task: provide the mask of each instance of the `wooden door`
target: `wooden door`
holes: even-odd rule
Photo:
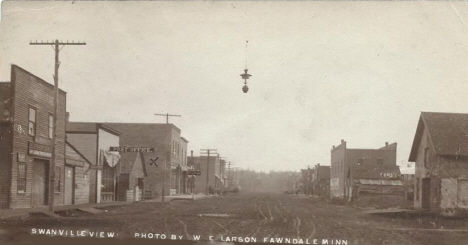
[[[430,178],[423,178],[422,181],[422,208],[425,209],[429,209],[430,207]]]
[[[48,205],[48,168],[49,162],[43,160],[35,159],[33,163],[33,174],[32,205],[37,206]]]
[[[65,204],[73,204],[74,202],[74,190],[75,174],[74,167],[65,166]]]

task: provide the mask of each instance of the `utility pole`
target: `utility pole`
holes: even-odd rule
[[[42,42],[30,42],[30,45],[51,45],[55,52],[55,69],[53,79],[54,77],[54,101],[53,124],[52,145],[51,149],[52,153],[51,160],[49,164],[49,196],[48,200],[49,204],[49,210],[54,213],[55,178],[55,167],[56,155],[55,151],[56,137],[56,130],[58,110],[58,73],[60,64],[59,57],[59,53],[61,49],[60,47],[61,44],[62,48],[66,45],[86,45],[86,42],[65,42],[56,40],[51,42],[46,41],[46,42],[40,41]]]
[[[228,169],[228,188],[231,188],[232,184],[231,186],[231,178],[232,180],[230,172],[232,162],[230,161],[229,160]]]
[[[169,117],[181,117],[181,115],[171,114],[168,113],[164,114],[159,113],[155,113],[154,115],[159,116],[165,116],[166,118],[166,124],[169,124]]]
[[[207,165],[206,169],[207,173],[206,180],[206,190],[207,196],[209,193],[209,165],[210,155],[211,153],[216,154],[217,154],[217,149],[201,149],[200,155],[207,155]]]

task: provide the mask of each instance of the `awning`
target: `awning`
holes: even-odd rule
[[[359,179],[359,183],[361,184],[370,185],[386,185],[397,186],[401,186],[403,185],[401,181],[402,180],[384,180],[366,179]]]
[[[101,150],[101,158],[100,165],[104,165],[103,164],[104,159],[110,167],[115,167],[119,161],[120,160],[120,156],[118,153]]]

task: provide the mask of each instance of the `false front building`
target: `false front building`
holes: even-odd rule
[[[16,65],[11,66],[11,82],[0,82],[0,179],[1,183],[0,202],[1,208],[24,208],[48,205],[52,194],[55,205],[64,204],[65,132],[65,121],[66,93],[59,89],[55,150],[55,164],[51,165],[52,150],[54,101],[54,86]],[[50,177],[55,177],[53,186],[50,186]]]

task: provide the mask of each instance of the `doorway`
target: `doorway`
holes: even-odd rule
[[[75,175],[75,167],[65,166],[65,204],[74,204],[74,193]]]
[[[430,207],[430,178],[422,178],[422,208],[425,209],[429,209]]]
[[[33,172],[32,205],[35,206],[43,206],[48,204],[49,182],[49,161],[45,160],[38,159],[34,159],[33,164]]]

